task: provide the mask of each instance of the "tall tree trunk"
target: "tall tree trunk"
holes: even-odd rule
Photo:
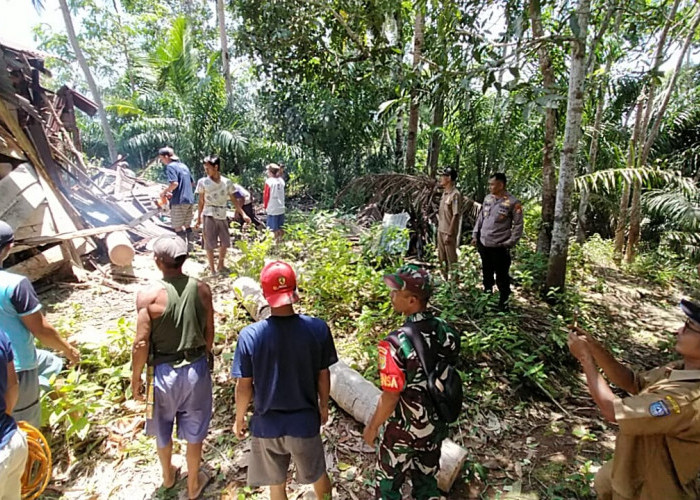
[[[586,41],[590,11],[590,0],[580,0],[577,11],[578,25],[573,35],[568,95],[566,122],[556,199],[554,223],[546,283],[547,290],[564,289],[566,273],[570,227],[571,197],[577,164],[577,155],[579,143],[582,134],[581,127],[583,108],[583,95],[586,70],[585,63]]]
[[[554,152],[557,132],[556,117],[556,110],[552,108],[545,108],[545,129],[543,151],[542,178],[542,204],[541,225],[539,231],[537,245],[537,252],[548,255],[550,250],[556,198],[556,172],[554,160]],[[549,53],[543,41],[538,48],[539,63],[542,75],[545,92],[554,93],[555,77]],[[529,6],[533,34],[536,39],[544,39],[545,36],[541,20],[541,9],[539,0],[531,0]]]
[[[395,135],[395,145],[394,149],[395,169],[398,171],[404,171],[404,143],[405,139],[404,132],[404,116],[405,112],[402,106],[397,107],[397,113]],[[402,72],[404,55],[403,30],[403,20],[401,8],[397,8],[394,13],[394,17],[396,28],[396,61],[394,73],[395,81],[403,81],[403,76]]]
[[[651,147],[658,133],[662,119],[674,88],[685,54],[693,38],[700,19],[700,10],[694,17],[690,31],[686,38],[674,72],[668,86],[667,91],[650,130],[649,126],[656,97],[657,85],[655,77],[650,81],[644,119],[642,126],[645,138],[640,145],[641,152],[638,156],[637,167],[641,168],[646,166]],[[625,258],[626,263],[632,263],[636,255],[636,247],[641,238],[641,194],[642,186],[640,181],[635,180],[632,193],[632,204],[630,210],[630,223]],[[651,70],[652,74],[657,73],[664,59],[666,40],[668,32],[675,21],[675,15],[680,2],[676,0],[673,5],[671,11],[662,31],[657,48],[653,65]]]
[[[605,90],[607,83],[607,75],[599,85],[598,97],[589,152],[589,160],[586,165],[586,174],[590,174],[595,171],[595,167],[599,145],[600,131],[601,126],[605,100]],[[577,218],[577,242],[583,244],[586,239],[587,211],[590,197],[590,193],[588,189],[583,189],[580,194],[580,200]],[[606,65],[606,76],[610,70],[611,59]]]
[[[599,87],[597,98],[596,109],[589,153],[589,160],[586,165],[586,174],[590,174],[594,172],[599,148],[601,129],[604,107],[606,99],[606,91],[613,60],[613,53],[607,53],[605,67]],[[609,18],[615,9],[617,10],[613,32],[618,34],[622,19],[622,9],[617,9],[617,1],[611,3],[603,25],[596,36],[591,46],[591,52],[589,53],[587,65],[587,74],[591,73],[595,59],[595,54],[596,46],[601,40],[608,23]],[[577,243],[582,244],[585,242],[588,222],[587,214],[589,206],[590,196],[590,191],[587,189],[583,189],[580,194],[580,200],[577,218]]]
[[[395,147],[394,151],[395,157],[396,169],[399,171],[403,171],[404,151],[403,152],[404,140],[404,130],[403,126],[404,118],[404,110],[400,108],[397,116],[395,134]]]
[[[616,226],[614,242],[614,260],[618,263],[621,261],[625,239],[625,232],[627,225],[627,218],[631,187],[630,181],[624,181],[623,188],[618,213],[618,220]],[[632,136],[630,139],[626,165],[628,169],[633,168],[635,164],[636,152],[642,128],[642,117],[644,113],[644,100],[641,98],[637,101],[635,123]]]
[[[113,5],[115,12],[117,25],[119,32],[118,38],[124,54],[126,67],[126,72],[129,79],[130,92],[133,94],[136,88],[135,83],[133,66],[129,52],[127,40],[124,34],[123,27],[121,21],[121,17],[117,0],[113,0]]]
[[[233,93],[230,72],[230,58],[229,54],[226,29],[224,4],[223,0],[217,0],[217,14],[219,26],[222,64],[222,68],[224,76],[226,92],[229,103],[232,98]]]
[[[427,166],[427,171],[429,176],[434,178],[437,174],[440,150],[442,139],[442,128],[444,121],[444,91],[441,87],[436,97],[436,101],[434,106],[433,113],[432,131],[430,145],[428,153]]]
[[[59,0],[59,3],[66,27],[68,37],[76,57],[83,72],[93,98],[97,106],[101,125],[109,153],[111,162],[115,162],[117,158],[117,149],[112,132],[110,128],[99,90],[94,80],[89,67],[77,39],[69,9],[66,0]]]
[[[419,79],[419,68],[424,38],[424,14],[421,6],[419,6],[416,14],[414,32],[413,61],[414,80],[413,88],[410,93],[411,97],[407,135],[405,168],[407,172],[412,173],[415,171],[415,162],[417,142],[417,135],[419,119],[419,104],[417,87]]]
[[[634,178],[632,185],[632,199],[630,209],[630,224],[625,256],[625,260],[628,264],[633,262],[636,254],[636,247],[640,239],[641,231],[641,196],[642,186],[641,182],[638,178]]]

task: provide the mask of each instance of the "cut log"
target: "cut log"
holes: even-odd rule
[[[255,321],[259,321],[270,316],[270,307],[263,295],[261,287],[254,279],[247,277],[240,277],[234,281],[232,286],[236,297],[240,300],[244,307]]]
[[[331,383],[330,395],[338,405],[355,419],[363,424],[369,422],[376,408],[381,392],[376,386],[367,380],[359,373],[351,368],[344,361],[339,361],[330,367]],[[443,492],[449,492],[460,473],[467,457],[467,451],[450,439],[444,439],[441,448],[440,469],[437,476],[438,486]],[[251,278],[241,277],[234,281],[233,285],[234,293],[255,321],[267,318],[270,314],[270,307],[264,298],[259,284]]]
[[[104,239],[108,250],[109,257],[112,263],[118,266],[124,267],[132,264],[135,255],[135,251],[127,233],[123,231],[117,231],[111,233]]]
[[[8,269],[9,272],[22,275],[26,277],[32,282],[36,281],[55,271],[63,265],[66,259],[62,250],[61,246],[54,246],[37,255],[23,261]]]
[[[340,407],[361,423],[365,424],[369,421],[373,414],[380,396],[380,390],[341,360],[330,367],[331,379],[330,396]],[[437,476],[438,486],[443,492],[449,492],[462,469],[467,457],[467,451],[450,439],[445,439],[442,443],[441,447],[440,468]]]

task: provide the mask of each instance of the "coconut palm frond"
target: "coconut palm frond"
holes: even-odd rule
[[[341,203],[346,199],[359,196],[367,204],[376,204],[378,208],[384,212],[392,213],[406,211],[417,217],[423,217],[431,220],[436,218],[441,194],[434,179],[425,175],[393,174],[371,174],[356,179],[347,185],[336,197],[336,205]],[[463,215],[474,221],[481,205],[470,198],[463,196],[464,202],[462,211]]]
[[[664,233],[664,240],[668,243],[680,254],[690,258],[691,260],[700,261],[700,234],[695,231],[688,232],[682,231],[668,231]]]
[[[212,136],[212,144],[216,147],[231,153],[237,153],[243,151],[248,141],[238,130],[219,130]]]
[[[197,87],[197,79],[198,66],[196,54],[192,43],[191,34],[186,18],[180,17],[174,21],[167,37],[157,48],[153,57],[153,65],[159,69],[158,78],[158,88],[163,90],[168,82],[180,97],[187,96],[190,90]]]
[[[580,191],[585,190],[597,190],[612,191],[623,182],[630,183],[637,180],[647,187],[657,187],[661,185],[676,188],[686,195],[691,196],[698,193],[698,190],[693,179],[683,177],[680,172],[647,167],[641,168],[630,168],[602,170],[580,176],[575,181],[576,189]]]
[[[700,229],[700,206],[694,203],[677,191],[671,190],[653,190],[643,194],[643,201],[646,209],[653,213],[662,214],[671,221],[682,227],[695,230]]]
[[[137,104],[130,100],[126,99],[115,99],[104,108],[108,111],[113,112],[119,116],[126,117],[143,116],[145,113]]]

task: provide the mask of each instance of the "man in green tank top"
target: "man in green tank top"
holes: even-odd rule
[[[144,366],[148,363],[150,386],[145,390],[154,396],[147,402],[152,404],[152,414],[147,414],[146,433],[155,436],[163,475],[163,487],[172,488],[178,481],[179,469],[172,465],[172,431],[176,419],[178,437],[187,441],[186,459],[188,472],[187,485],[189,499],[198,498],[211,479],[208,473],[200,468],[203,439],[207,436],[212,410],[212,384],[208,364],[214,341],[214,321],[211,290],[207,284],[183,274],[182,267],[187,257],[187,246],[184,240],[174,236],[159,238],[153,245],[155,262],[164,277],[157,283],[137,293],[137,329],[132,351],[132,374],[131,387],[135,400],[145,400],[141,377]]]

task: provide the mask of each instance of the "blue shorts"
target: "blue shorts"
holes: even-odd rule
[[[285,214],[281,214],[277,215],[267,215],[267,227],[273,231],[282,229],[285,221]]]
[[[154,397],[153,418],[146,421],[146,434],[155,436],[158,448],[163,448],[171,444],[174,421],[177,421],[177,434],[179,438],[193,444],[202,442],[207,435],[212,413],[212,383],[206,356],[192,363],[176,368],[168,363],[157,365],[154,372]]]

